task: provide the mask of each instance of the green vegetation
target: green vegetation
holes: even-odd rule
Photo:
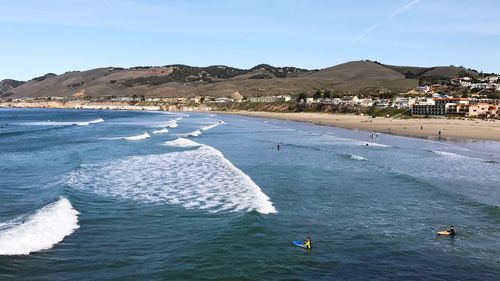
[[[385,108],[376,108],[372,107],[366,112],[371,116],[380,117],[384,117],[388,115],[391,117],[404,116],[408,116],[412,115],[409,113],[411,113],[409,109],[405,109]]]
[[[297,100],[296,98],[297,102],[299,102],[303,100],[304,101],[305,101],[307,97],[306,93],[300,93],[297,98]]]
[[[317,100],[318,99],[322,97],[322,94],[320,90],[319,90],[315,92],[313,96],[313,99]]]
[[[41,81],[45,80],[45,79],[50,77],[57,76],[56,74],[52,73],[48,73],[42,76],[33,78],[32,80],[40,82]]]

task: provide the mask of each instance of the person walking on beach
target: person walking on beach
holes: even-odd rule
[[[423,130],[423,126],[421,124],[421,130]]]

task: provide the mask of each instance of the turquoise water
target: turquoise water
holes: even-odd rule
[[[500,273],[500,145],[496,142],[452,141],[435,141],[383,135],[371,141],[368,133],[292,122],[214,114],[108,111],[0,109],[0,263],[0,280],[321,280],[444,280],[498,280]],[[293,245],[291,241],[311,236],[314,248],[309,252]],[[458,234],[456,238],[436,237],[435,232],[446,228],[454,224]]]

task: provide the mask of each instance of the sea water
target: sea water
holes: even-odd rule
[[[498,280],[500,272],[500,144],[496,142],[468,141],[436,141],[384,135],[371,140],[369,133],[293,122],[215,114],[43,109],[0,109],[0,280],[356,280]],[[310,252],[294,246],[290,242],[311,236],[313,248]],[[447,229],[452,223],[458,235],[454,238],[436,236],[437,231]]]

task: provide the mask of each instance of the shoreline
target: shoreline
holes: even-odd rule
[[[242,111],[226,111],[206,110],[209,108],[197,108],[189,107],[185,108],[145,105],[132,105],[121,102],[109,102],[105,103],[82,101],[65,102],[55,101],[19,103],[0,103],[0,108],[50,108],[73,109],[104,110],[135,110],[212,113],[225,114],[231,114],[250,117],[269,118],[307,123],[356,130],[402,136],[437,140],[442,139],[455,139],[474,140],[495,141],[500,142],[500,120],[489,120],[460,118],[411,118],[405,119],[380,117],[372,118],[368,115],[340,114],[313,112],[300,112],[296,113],[282,112]]]
[[[268,118],[330,126],[340,128],[373,132],[409,137],[431,139],[462,139],[492,141],[500,141],[500,121],[496,121],[476,119],[438,118],[420,118],[398,119],[381,117],[373,118],[366,116],[343,114],[319,113],[304,113],[306,112],[294,113],[260,112],[243,111],[227,112],[211,111],[223,114],[232,114],[250,117]]]

